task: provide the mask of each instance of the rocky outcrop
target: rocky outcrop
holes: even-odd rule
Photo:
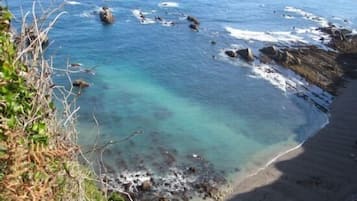
[[[108,7],[102,7],[101,11],[99,12],[99,16],[101,21],[106,24],[110,24],[114,23],[114,17],[112,13],[109,9]]]
[[[354,35],[351,30],[345,29],[343,28],[341,29],[331,24],[327,27],[324,27],[318,28],[318,30],[327,34],[331,37],[331,40],[329,44],[330,47],[337,50],[342,53],[357,53],[357,35]]]
[[[249,62],[254,61],[254,56],[252,50],[249,48],[244,48],[246,49],[241,49],[236,51],[237,55],[238,55],[244,59],[244,60]]]
[[[264,56],[277,63],[292,70],[306,79],[310,82],[324,89],[333,94],[336,94],[338,87],[345,76],[353,77],[357,77],[357,35],[352,35],[350,31],[343,29],[339,29],[332,25],[328,27],[319,28],[319,30],[329,35],[331,40],[328,46],[335,50],[328,50],[309,45],[305,45],[290,47],[284,47],[270,46],[260,49]],[[263,57],[265,62],[269,61]]]

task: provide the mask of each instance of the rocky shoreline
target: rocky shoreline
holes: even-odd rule
[[[265,62],[269,62],[273,61],[283,66],[292,70],[303,77],[308,81],[335,95],[345,76],[356,77],[357,75],[356,68],[357,70],[357,35],[353,35],[351,30],[341,29],[333,25],[327,27],[317,28],[322,32],[328,34],[331,39],[327,46],[330,49],[323,49],[313,45],[301,45],[289,47],[280,46],[270,46],[260,49],[263,54],[261,57],[261,61]],[[322,37],[321,39],[322,43],[326,39]]]
[[[226,50],[225,53],[229,58],[237,58],[239,57],[248,62],[252,62],[254,58],[258,58],[261,63],[268,64],[277,64],[291,70],[304,78],[309,82],[323,89],[332,94],[336,95],[338,89],[346,76],[354,78],[357,77],[357,35],[353,34],[352,31],[342,28],[338,28],[334,25],[331,24],[327,27],[322,27],[315,29],[329,37],[327,38],[321,36],[320,40],[325,49],[316,45],[304,44],[300,42],[288,46],[284,45],[276,44],[264,47],[258,50],[262,53],[258,57],[255,57],[250,49],[248,48],[236,50]],[[327,41],[326,47],[323,43]]]
[[[222,186],[227,185],[227,182],[223,176],[215,173],[207,169],[203,169],[192,167],[181,168],[175,167],[171,167],[162,175],[156,174],[149,170],[143,170],[128,172],[130,171],[124,171],[119,174],[102,174],[100,178],[105,189],[111,192],[124,192],[129,194],[121,194],[129,200],[152,201],[162,201],[181,200],[186,201],[191,200],[196,197],[206,200],[222,200],[226,193],[222,191]]]

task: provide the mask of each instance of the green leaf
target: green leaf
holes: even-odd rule
[[[31,137],[31,138],[35,144],[36,143],[48,145],[48,136],[44,135],[37,134],[32,136]]]
[[[9,120],[8,118],[7,124],[9,127],[10,128],[14,128],[16,124],[16,118],[13,114],[10,118]]]

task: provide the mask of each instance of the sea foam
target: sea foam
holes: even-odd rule
[[[281,90],[286,94],[295,94],[300,97],[304,98],[307,101],[313,104],[321,109],[328,110],[330,104],[331,104],[334,97],[329,93],[318,87],[309,83],[303,78],[292,71],[288,69],[284,69],[278,66],[269,65],[265,64],[259,64],[257,65],[253,65],[252,72],[254,74],[249,77],[256,78],[261,78],[269,81],[272,85]]]
[[[317,27],[301,28],[294,28],[291,32],[285,31],[280,31],[262,32],[246,30],[231,28],[233,27],[225,27],[226,31],[229,32],[232,37],[242,40],[253,41],[263,42],[278,43],[292,44],[297,43],[301,43],[312,44],[320,47],[325,49],[328,47],[324,46],[331,40],[329,35],[318,30]],[[323,41],[320,39],[323,38]]]
[[[226,31],[229,32],[232,37],[243,40],[249,40],[265,42],[271,42],[275,43],[280,42],[306,42],[303,37],[295,35],[290,32],[262,32],[245,30],[232,28],[233,27],[225,27]]]
[[[81,5],[81,3],[76,1],[71,1],[65,0],[65,3],[71,5]]]
[[[322,17],[316,15],[312,13],[305,11],[301,9],[290,6],[286,6],[288,7],[285,7],[284,11],[288,12],[295,13],[302,16],[306,19],[317,23],[321,26],[324,27],[328,26],[328,20]]]
[[[141,14],[145,15],[149,13],[145,12],[144,12],[139,9],[134,9],[133,11],[132,9],[132,14],[139,20],[141,24],[152,24],[156,23],[154,19],[149,18],[145,17],[146,18],[141,18]]]

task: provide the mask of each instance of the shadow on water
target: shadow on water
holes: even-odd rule
[[[236,187],[237,192],[241,192],[228,201],[254,201],[258,200],[271,201],[293,200],[306,201],[355,201],[357,198],[357,176],[356,172],[357,168],[357,132],[356,134],[357,127],[355,113],[357,110],[356,104],[349,103],[356,103],[357,98],[353,93],[357,90],[356,83],[353,89],[347,92],[337,100],[336,107],[332,109],[331,123],[324,128],[316,135],[306,142],[302,147],[301,151],[294,151],[289,153],[281,160],[261,172],[257,175],[249,178]],[[261,186],[254,186],[257,184],[264,184]],[[342,106],[346,104],[350,107]],[[338,113],[333,111],[339,111]]]

